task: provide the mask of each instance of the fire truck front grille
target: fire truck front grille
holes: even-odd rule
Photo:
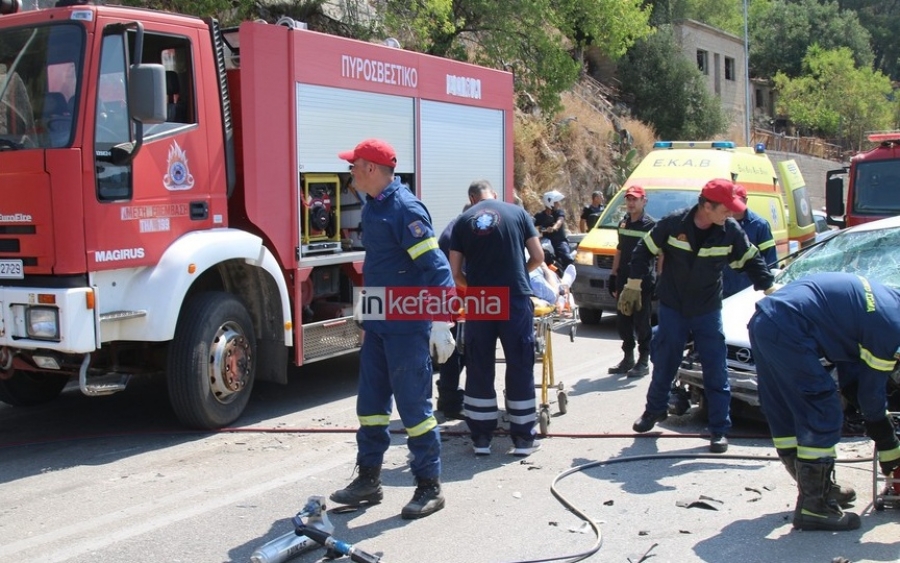
[[[303,325],[303,358],[305,363],[335,356],[360,347],[360,331],[351,316]]]

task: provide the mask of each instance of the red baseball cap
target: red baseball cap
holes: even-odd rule
[[[625,197],[629,197],[629,196],[637,198],[644,198],[646,194],[644,189],[640,186],[632,186],[627,189],[625,193]]]
[[[746,188],[743,186],[739,184],[735,184],[735,195],[740,198],[745,199],[748,197]]]
[[[384,141],[379,139],[366,139],[358,144],[352,151],[339,152],[338,157],[343,160],[353,163],[358,159],[363,159],[376,164],[386,166],[393,168],[397,166],[397,160],[395,151],[391,145]]]
[[[701,195],[709,201],[722,204],[727,208],[733,212],[742,212],[746,209],[746,205],[737,195],[734,183],[726,179],[712,179],[702,189]]]

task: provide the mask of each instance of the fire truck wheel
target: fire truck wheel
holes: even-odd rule
[[[13,406],[33,406],[43,404],[53,400],[61,393],[67,382],[68,377],[43,373],[34,373],[16,370],[9,379],[0,379],[0,401]]]
[[[170,402],[178,418],[187,426],[203,429],[219,428],[230,424],[240,416],[248,401],[254,383],[256,367],[256,340],[251,319],[245,307],[238,298],[224,292],[209,292],[196,295],[187,302],[181,311],[173,340],[169,345],[167,379]]]

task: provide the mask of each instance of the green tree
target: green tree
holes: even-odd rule
[[[770,77],[780,72],[790,77],[798,77],[802,71],[802,61],[812,43],[817,43],[825,49],[848,48],[857,66],[872,66],[873,56],[869,43],[870,35],[861,24],[855,12],[840,9],[839,4],[833,0],[820,2],[816,0],[774,0],[755,11],[750,20],[750,69],[753,76]]]
[[[791,122],[828,138],[846,138],[857,150],[862,145],[867,131],[891,129],[895,118],[895,105],[890,100],[892,89],[889,77],[869,67],[855,68],[852,52],[847,47],[828,51],[814,44],[803,59],[803,73],[794,79],[780,72],[774,78],[778,96],[777,108],[780,113],[790,116]]]
[[[655,34],[636,43],[619,63],[619,75],[622,93],[630,101],[635,117],[652,125],[660,138],[674,140],[688,140],[707,139],[726,131],[728,121],[719,99],[708,92],[702,75],[693,62],[684,56],[669,26],[661,26]]]
[[[574,83],[582,69],[581,52],[587,47],[595,47],[613,58],[622,55],[635,40],[651,32],[647,22],[650,12],[642,8],[641,0],[459,0],[383,0],[381,12],[384,16],[385,27],[393,33],[406,48],[439,56],[465,60],[515,72],[517,91],[551,114],[559,106],[559,94]]]
[[[844,9],[855,11],[862,26],[866,28],[871,36],[871,43],[874,56],[874,67],[895,80],[900,80],[900,43],[896,39],[900,34],[900,0],[839,0],[839,5]]]

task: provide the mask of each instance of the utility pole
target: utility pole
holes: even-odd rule
[[[752,120],[751,93],[751,88],[749,68],[749,47],[748,24],[748,0],[743,0],[744,37],[744,56],[745,78],[745,125],[745,146],[750,146],[751,142],[751,124]]]

